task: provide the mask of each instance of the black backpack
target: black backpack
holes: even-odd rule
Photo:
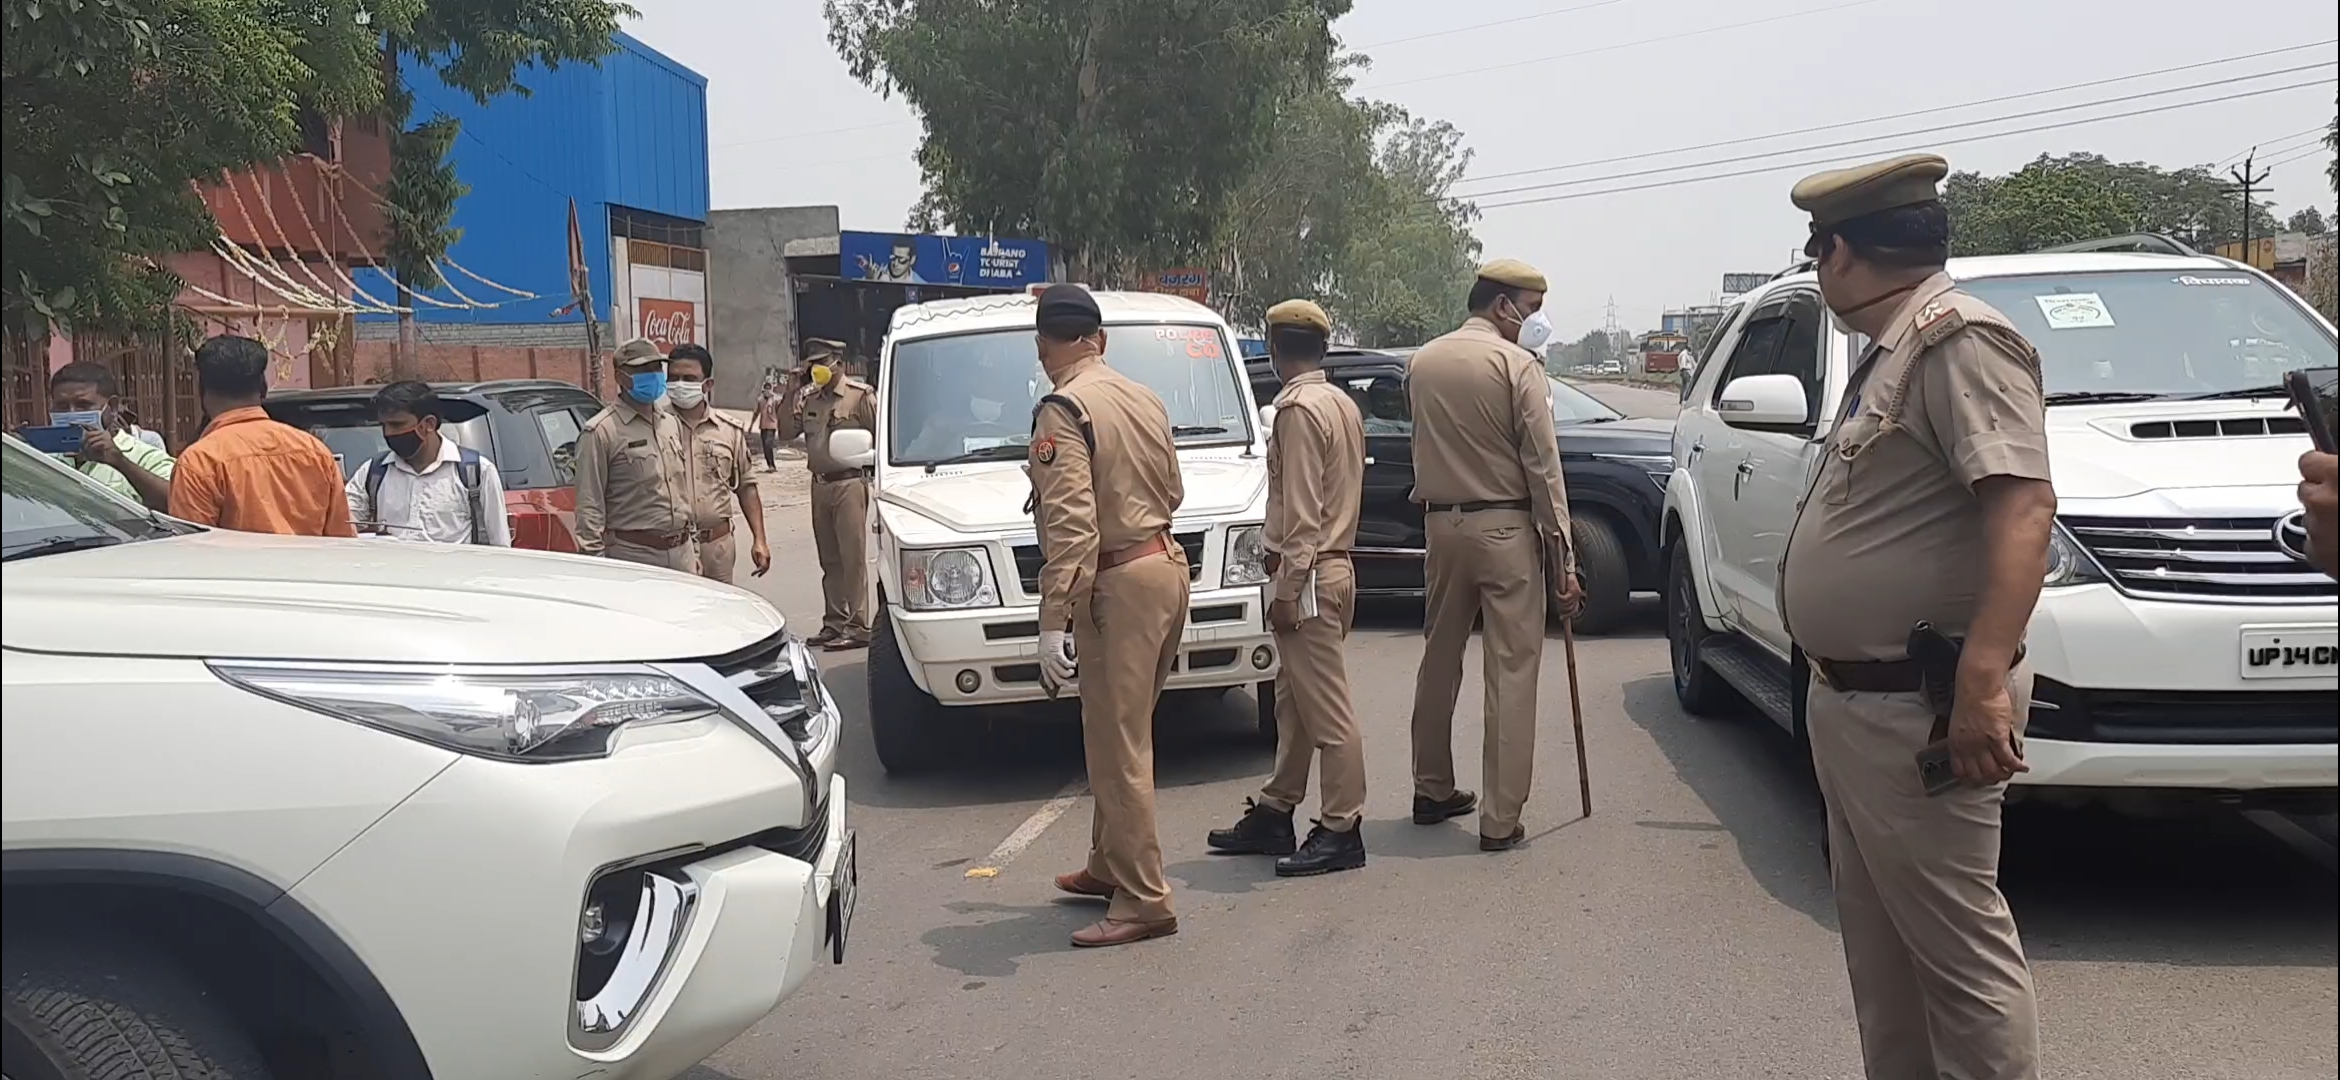
[[[481,502],[481,455],[469,448],[459,446],[458,474],[465,491],[470,515],[470,544],[483,545],[488,543],[484,529],[484,514]],[[379,522],[378,490],[397,456],[391,451],[386,451],[369,463],[365,486],[369,521]]]

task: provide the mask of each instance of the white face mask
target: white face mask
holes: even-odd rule
[[[687,409],[697,407],[705,401],[705,384],[701,382],[685,382],[668,382],[667,391],[671,403],[678,407]]]
[[[1540,310],[1526,317],[1522,324],[1517,343],[1532,352],[1539,352],[1550,342],[1554,333],[1554,329],[1546,313]]]

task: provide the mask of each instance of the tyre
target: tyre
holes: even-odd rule
[[[1615,526],[1597,515],[1586,515],[1575,519],[1571,525],[1583,591],[1583,605],[1573,622],[1573,629],[1580,634],[1605,634],[1617,628],[1629,615],[1631,590],[1630,563]]]
[[[1689,714],[1700,716],[1717,716],[1737,711],[1745,705],[1741,695],[1700,659],[1699,647],[1708,635],[1688,555],[1681,542],[1671,546],[1664,598],[1673,686],[1679,703]]]
[[[907,775],[933,768],[947,753],[943,741],[950,728],[943,714],[945,707],[920,688],[912,678],[895,632],[891,628],[889,610],[881,606],[873,632],[867,664],[870,729],[880,762],[890,775]]]
[[[1272,749],[1278,744],[1279,738],[1276,707],[1275,680],[1271,679],[1254,684],[1254,691],[1257,702],[1256,724],[1258,736]]]
[[[41,942],[9,941],[7,949],[8,987],[4,1002],[5,1038],[0,1043],[0,1070],[11,1080],[269,1080],[270,1074],[250,1039],[220,999],[160,957],[102,946],[84,951],[79,944],[102,938],[78,937]]]

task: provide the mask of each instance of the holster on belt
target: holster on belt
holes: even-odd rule
[[[1954,713],[1957,676],[1965,639],[1946,635],[1929,622],[1920,621],[1914,625],[1907,640],[1906,650],[1911,661],[1917,665],[1920,677],[1920,692],[1942,726]],[[2013,662],[2019,665],[2025,656],[2026,648],[2018,644]],[[2018,703],[2018,707],[2027,707],[2026,703]]]

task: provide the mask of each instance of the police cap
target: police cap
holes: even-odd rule
[[[826,356],[841,356],[846,352],[845,343],[832,339],[810,338],[805,341],[805,351],[808,358],[818,358]]]
[[[655,343],[645,338],[637,338],[620,345],[614,354],[614,364],[619,367],[644,366],[665,361],[665,356]]]
[[[1939,201],[1938,185],[1949,173],[1947,160],[1934,154],[1911,154],[1857,166],[1818,173],[1801,179],[1791,191],[1791,202],[1811,215],[1811,239],[1805,248],[1807,255],[1817,255],[1819,238],[1840,231],[1840,227],[1876,213]]]
[[[1331,335],[1332,327],[1328,316],[1318,304],[1304,299],[1292,299],[1277,304],[1266,311],[1266,323],[1270,329],[1281,327],[1305,329],[1326,337]]]
[[[1504,258],[1494,260],[1481,266],[1476,274],[1478,278],[1508,287],[1541,293],[1548,291],[1548,283],[1544,275],[1526,262],[1516,259]]]
[[[1087,289],[1077,284],[1061,283],[1049,286],[1038,296],[1036,320],[1042,324],[1060,321],[1080,322],[1093,324],[1102,322],[1102,313],[1095,300]]]

